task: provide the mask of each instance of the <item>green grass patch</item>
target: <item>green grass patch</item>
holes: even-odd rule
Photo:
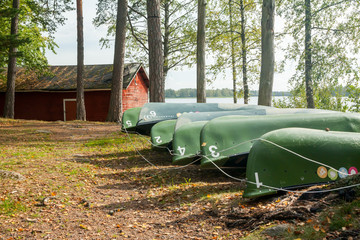
[[[85,147],[98,147],[109,146],[113,146],[123,144],[127,142],[128,141],[124,138],[114,138],[112,139],[100,139],[89,141],[83,145],[87,146]]]
[[[14,200],[8,196],[1,200],[0,201],[0,215],[6,215],[10,216],[18,212],[23,212],[27,211],[27,207],[19,200]]]

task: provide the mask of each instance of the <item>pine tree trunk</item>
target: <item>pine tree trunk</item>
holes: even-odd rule
[[[77,0],[77,42],[78,40],[77,47],[77,115],[76,119],[79,120],[86,120],[85,100],[84,99],[84,48],[83,27],[83,17],[82,0]]]
[[[275,4],[275,0],[263,0],[262,12],[261,27],[262,31],[261,36],[261,66],[260,81],[259,90],[258,105],[271,106],[272,94],[273,81],[274,73],[274,20]]]
[[[246,43],[245,22],[245,14],[244,1],[242,0],[240,0],[240,4],[241,22],[241,32],[242,52],[242,68],[243,78],[244,98],[244,104],[248,104],[249,100],[249,90],[247,76],[247,47]]]
[[[6,118],[14,118],[15,112],[14,114],[15,104],[15,92],[16,70],[16,57],[17,51],[16,42],[18,30],[18,13],[16,13],[11,19],[11,35],[14,39],[11,43],[9,50],[9,56],[7,78],[7,88],[5,98],[4,112],[3,115]],[[14,10],[18,10],[20,5],[20,0],[13,0],[13,8]]]
[[[311,0],[305,0],[305,78],[306,90],[307,108],[315,108],[314,100],[313,95],[312,72],[312,60],[311,39],[311,20]]]
[[[206,0],[198,0],[198,18],[197,41],[197,102],[200,103],[205,103],[206,101],[206,90],[205,67],[205,41],[206,9]]]
[[[162,37],[161,33],[160,10],[160,0],[147,0],[147,14],[148,34],[149,56],[149,68],[150,90],[150,102],[165,102],[165,83],[163,73],[163,60]]]
[[[125,48],[126,26],[128,6],[128,0],[118,0],[118,4],[116,26],[116,30],[115,43],[114,56],[113,71],[111,92],[110,99],[109,109],[106,121],[115,122],[120,122],[122,113],[122,96],[123,82],[124,68]]]
[[[164,80],[166,80],[167,74],[169,70],[169,46],[170,28],[169,24],[170,16],[170,11],[169,9],[170,5],[170,1],[165,1],[164,6],[164,41],[163,45],[164,53],[163,51],[164,57],[163,76]]]
[[[237,103],[237,94],[236,77],[237,79],[236,72],[236,63],[235,59],[234,40],[234,34],[233,25],[232,6],[232,0],[229,0],[229,17],[231,40],[230,38],[231,50],[231,59],[232,69],[233,87],[233,102],[236,103]]]

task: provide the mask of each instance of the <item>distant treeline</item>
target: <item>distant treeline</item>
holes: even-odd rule
[[[196,98],[196,89],[190,88],[186,88],[177,90],[170,89],[166,89],[165,92],[165,97],[168,98]],[[206,90],[206,96],[209,97],[216,97],[220,98],[225,97],[233,97],[233,90],[228,88],[224,88],[222,89]],[[290,96],[290,92],[274,91],[272,96]],[[258,91],[254,90],[250,90],[250,96],[258,96]]]

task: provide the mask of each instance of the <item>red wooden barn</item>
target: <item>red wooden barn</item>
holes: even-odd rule
[[[39,76],[31,72],[27,72],[23,69],[18,69],[16,80],[15,107],[15,119],[21,119],[44,120],[50,121],[63,120],[72,120],[76,119],[76,88],[77,66],[49,66],[49,73]],[[84,69],[85,100],[86,116],[87,120],[92,121],[105,121],[108,110],[110,97],[113,65],[86,65]],[[124,70],[123,87],[123,111],[129,108],[141,106],[148,101],[148,96],[149,80],[142,64],[138,63],[125,64]],[[0,82],[0,112],[3,113],[5,98],[6,82]]]

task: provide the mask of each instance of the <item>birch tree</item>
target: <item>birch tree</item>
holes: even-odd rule
[[[296,62],[296,71],[290,80],[293,97],[290,102],[289,106],[297,107],[322,108],[338,110],[346,110],[339,99],[332,96],[337,95],[338,84],[356,85],[359,61],[356,57],[359,47],[359,22],[358,14],[360,10],[360,2],[353,0],[338,0],[324,1],[298,0],[294,1],[286,0],[279,5],[279,13],[285,20],[284,34],[291,36],[292,40],[286,48],[286,55],[285,62],[289,61]]]
[[[234,103],[236,103],[238,97],[243,96],[245,105],[247,104],[250,96],[249,85],[251,83],[258,82],[258,75],[260,71],[260,40],[261,34],[259,17],[261,5],[254,1],[234,0],[223,0],[221,1],[211,1],[209,8],[208,26],[209,42],[209,49],[215,62],[209,66],[208,72],[210,81],[212,81],[220,76],[226,75],[226,70],[231,69],[232,80],[233,84],[233,95]]]

